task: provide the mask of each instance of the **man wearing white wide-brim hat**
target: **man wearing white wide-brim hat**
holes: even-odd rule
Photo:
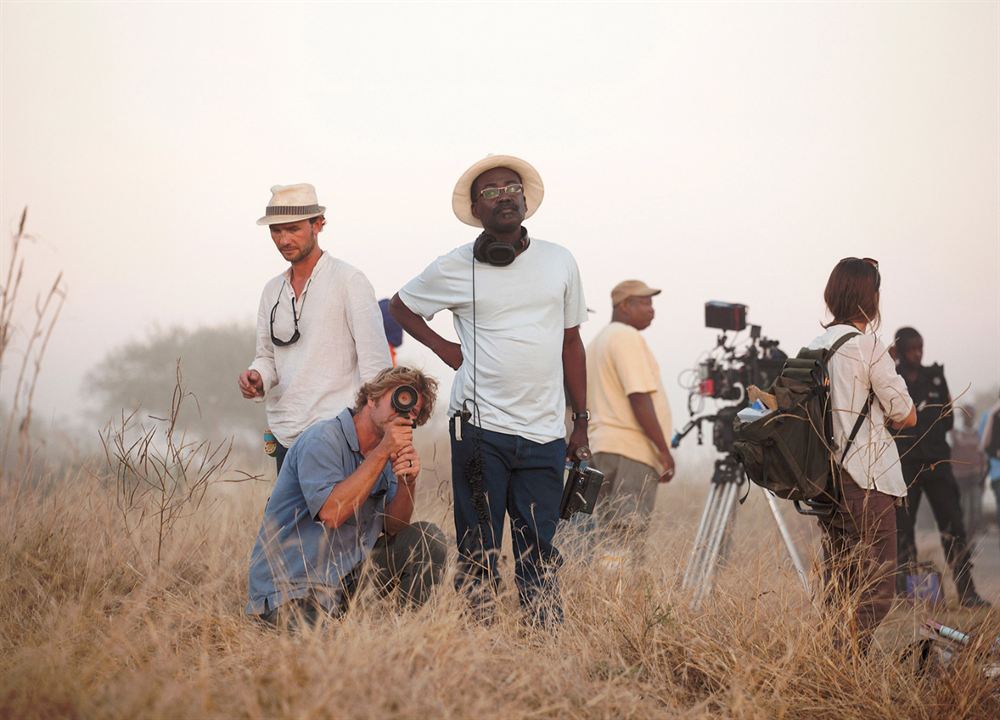
[[[334,417],[351,405],[360,385],[391,365],[380,311],[371,284],[361,271],[321,250],[317,237],[325,225],[325,207],[319,205],[314,187],[308,184],[271,187],[272,198],[257,225],[266,225],[277,250],[290,267],[265,285],[258,309],[256,355],[249,367],[237,379],[244,398],[264,401],[279,473],[285,453],[300,434],[316,421]]]
[[[460,176],[452,195],[452,209],[461,222],[483,230],[478,238],[437,259],[395,295],[389,307],[402,327],[457,371],[451,394],[452,475],[459,560],[458,586],[469,593],[477,612],[490,614],[506,514],[510,516],[516,580],[521,602],[534,622],[558,622],[562,616],[554,574],[561,559],[552,542],[558,520],[566,457],[588,457],[585,354],[578,327],[588,317],[577,264],[567,248],[531,236],[521,223],[538,209],[545,191],[539,174],[528,162],[512,156],[492,155],[474,164]],[[445,308],[452,312],[460,343],[450,342],[433,331],[425,322]],[[565,438],[565,386],[574,412],[574,428],[567,445]]]

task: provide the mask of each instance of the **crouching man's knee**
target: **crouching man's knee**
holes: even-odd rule
[[[438,526],[430,522],[419,521],[409,525],[397,535],[393,542],[394,550],[393,554],[400,565],[400,588],[405,598],[412,604],[423,604],[428,598],[433,587],[441,582],[448,552],[444,534]]]

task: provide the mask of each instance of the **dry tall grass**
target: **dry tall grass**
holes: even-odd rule
[[[700,498],[692,498],[685,509],[663,508],[643,565],[622,574],[600,570],[574,552],[569,541],[562,580],[567,622],[555,633],[523,626],[509,585],[498,623],[487,628],[468,621],[451,587],[440,588],[427,607],[398,613],[391,601],[369,598],[341,621],[295,635],[263,628],[243,617],[248,556],[269,486],[263,483],[217,486],[197,512],[177,522],[158,563],[154,531],[125,532],[116,502],[113,475],[83,471],[42,487],[4,478],[0,501],[0,716],[22,718],[240,717],[464,718],[483,717],[987,718],[1000,716],[998,682],[984,680],[976,657],[920,675],[896,656],[915,618],[897,608],[896,629],[886,627],[868,659],[852,659],[831,650],[831,625],[824,625],[796,582],[761,502],[744,509],[729,562],[711,599],[695,614],[678,588]],[[417,515],[449,529],[449,511],[438,489],[447,485],[433,469],[426,471]],[[991,638],[1000,628],[989,615],[962,627]]]

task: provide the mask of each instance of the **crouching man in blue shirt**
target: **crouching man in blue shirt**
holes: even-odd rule
[[[382,594],[398,588],[404,602],[421,605],[441,578],[446,552],[443,534],[436,525],[420,522],[410,524],[420,460],[412,444],[413,429],[427,421],[435,403],[437,382],[416,370],[400,367],[386,369],[360,388],[354,407],[310,426],[290,449],[267,505],[250,561],[248,613],[274,625],[298,618],[311,625],[324,616],[343,614],[365,568]],[[412,386],[418,396],[408,418],[399,415],[392,402],[393,392],[402,385]]]

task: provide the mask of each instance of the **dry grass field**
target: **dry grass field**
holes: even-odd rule
[[[831,649],[835,619],[824,621],[798,584],[757,492],[741,510],[730,555],[712,598],[696,613],[678,587],[705,489],[691,477],[662,496],[647,554],[639,565],[621,572],[604,569],[574,550],[574,537],[563,537],[566,562],[561,576],[567,621],[556,631],[535,630],[522,624],[509,581],[498,623],[484,628],[465,617],[459,596],[447,584],[420,610],[398,611],[391,599],[368,597],[344,619],[298,634],[266,629],[244,617],[247,560],[270,483],[215,484],[197,509],[179,519],[164,541],[158,567],[155,525],[149,518],[126,531],[111,471],[98,466],[39,483],[4,477],[0,494],[0,716],[11,718],[531,718],[1000,718],[1000,681],[983,679],[984,654],[970,651],[953,663],[920,672],[899,657],[927,612],[900,605],[880,632],[872,653],[862,660]],[[451,529],[447,475],[439,458],[425,463],[417,515]],[[953,612],[944,618],[981,637],[995,637],[1000,631],[997,615]],[[815,539],[807,521],[789,518],[808,556]]]

